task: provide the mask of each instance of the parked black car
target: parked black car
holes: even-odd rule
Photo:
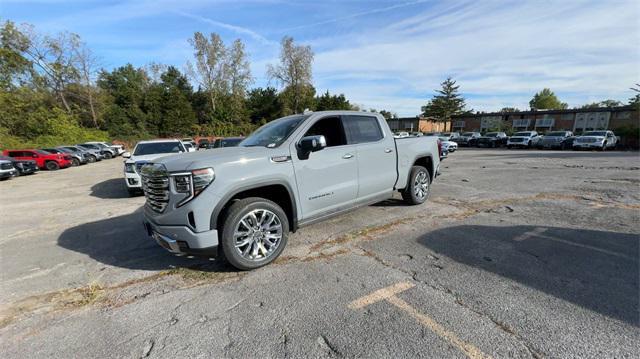
[[[201,149],[205,149],[210,148],[210,143],[208,139],[200,139],[198,142],[198,148]]]
[[[575,137],[571,131],[554,131],[546,133],[538,143],[537,147],[541,149],[559,149],[563,150],[572,148]]]
[[[454,142],[457,142],[460,147],[465,146],[472,147],[477,145],[477,141],[481,136],[482,135],[478,132],[465,132]]]
[[[476,144],[479,147],[486,147],[493,148],[505,146],[507,143],[508,137],[505,132],[488,132],[482,136],[477,139]]]
[[[35,173],[39,170],[37,166],[36,161],[30,160],[20,160],[12,157],[4,156],[0,155],[0,160],[4,160],[11,161],[13,165],[17,171],[18,175],[27,175]]]

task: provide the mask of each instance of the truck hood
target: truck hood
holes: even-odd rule
[[[153,154],[138,156],[133,156],[126,160],[125,163],[133,163],[142,161],[149,162],[150,162],[162,157],[174,156],[181,155],[179,154],[171,154],[163,153],[161,154]]]
[[[216,149],[185,153],[160,159],[153,162],[163,164],[169,172],[183,171],[209,167],[215,168],[218,165],[225,163],[231,163],[235,162],[242,163],[271,156],[289,155],[289,151],[285,148],[280,148],[272,149],[264,147],[224,147]]]
[[[529,139],[533,137],[529,136],[511,136],[508,138],[513,139]]]

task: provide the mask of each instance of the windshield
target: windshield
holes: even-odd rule
[[[95,145],[91,144],[81,144],[83,145],[79,145],[85,148],[94,149],[98,149],[100,148]]]
[[[583,136],[602,136],[602,137],[606,136],[606,132],[604,131],[588,131],[583,134]]]
[[[513,135],[514,136],[522,136],[527,137],[531,135],[531,133],[529,132],[518,132]]]
[[[472,132],[466,132],[468,133],[463,133],[462,136],[466,136],[467,137],[472,136],[475,134]]]
[[[565,132],[551,132],[546,134],[545,135],[545,136],[552,137],[563,137],[565,136]]]
[[[179,142],[173,141],[171,142],[164,142],[142,143],[137,145],[134,152],[133,156],[140,156],[153,154],[172,153],[177,153],[181,152],[183,148]]]
[[[240,143],[240,146],[248,147],[253,146],[263,146],[271,148],[276,147],[282,144],[304,120],[304,116],[292,116],[276,120],[266,124],[261,127]]]
[[[72,153],[74,152],[67,148],[58,148],[57,150],[63,152],[68,153]]]

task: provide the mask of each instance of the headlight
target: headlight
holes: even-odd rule
[[[212,183],[215,178],[215,174],[213,168],[203,168],[184,173],[181,173],[173,175],[174,183],[176,192],[181,193],[189,194],[189,196],[180,202],[177,206],[181,206],[183,205],[198,195]]]
[[[125,172],[128,173],[135,173],[135,164],[133,163],[125,163]]]

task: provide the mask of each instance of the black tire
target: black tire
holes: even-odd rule
[[[604,142],[602,147],[601,150],[602,152],[606,151],[607,144],[608,143]]]
[[[220,240],[222,258],[226,259],[231,265],[240,270],[252,270],[267,265],[276,259],[286,247],[289,229],[288,217],[279,205],[272,201],[263,198],[255,197],[251,197],[237,201],[229,207],[225,217]],[[240,252],[242,247],[236,248],[234,235],[236,228],[240,226],[240,222],[242,218],[257,210],[265,210],[270,212],[275,215],[281,228],[281,236],[276,247],[261,259],[252,259],[246,258]],[[247,244],[251,252],[254,245],[258,248],[258,241],[264,247],[264,239],[259,239]]]
[[[113,154],[112,156],[111,152],[107,151],[105,151],[104,154],[105,159],[109,159],[113,158]]]
[[[75,167],[80,166],[81,163],[80,162],[77,158],[72,158],[71,162],[72,162],[71,166]]]
[[[95,163],[97,160],[96,156],[92,155],[89,155],[87,158],[88,163]]]
[[[60,167],[58,163],[54,161],[47,161],[45,164],[46,169],[50,171],[54,171],[60,169]]]
[[[425,167],[419,166],[413,166],[411,170],[405,190],[401,192],[403,200],[410,205],[416,205],[424,203],[428,198],[430,194],[430,189],[431,179],[430,175],[428,171]],[[417,190],[418,183],[418,177],[419,175],[421,180],[426,180],[426,190],[424,190],[424,194],[420,195],[421,191]]]
[[[507,145],[507,149],[512,149],[512,145]]]

